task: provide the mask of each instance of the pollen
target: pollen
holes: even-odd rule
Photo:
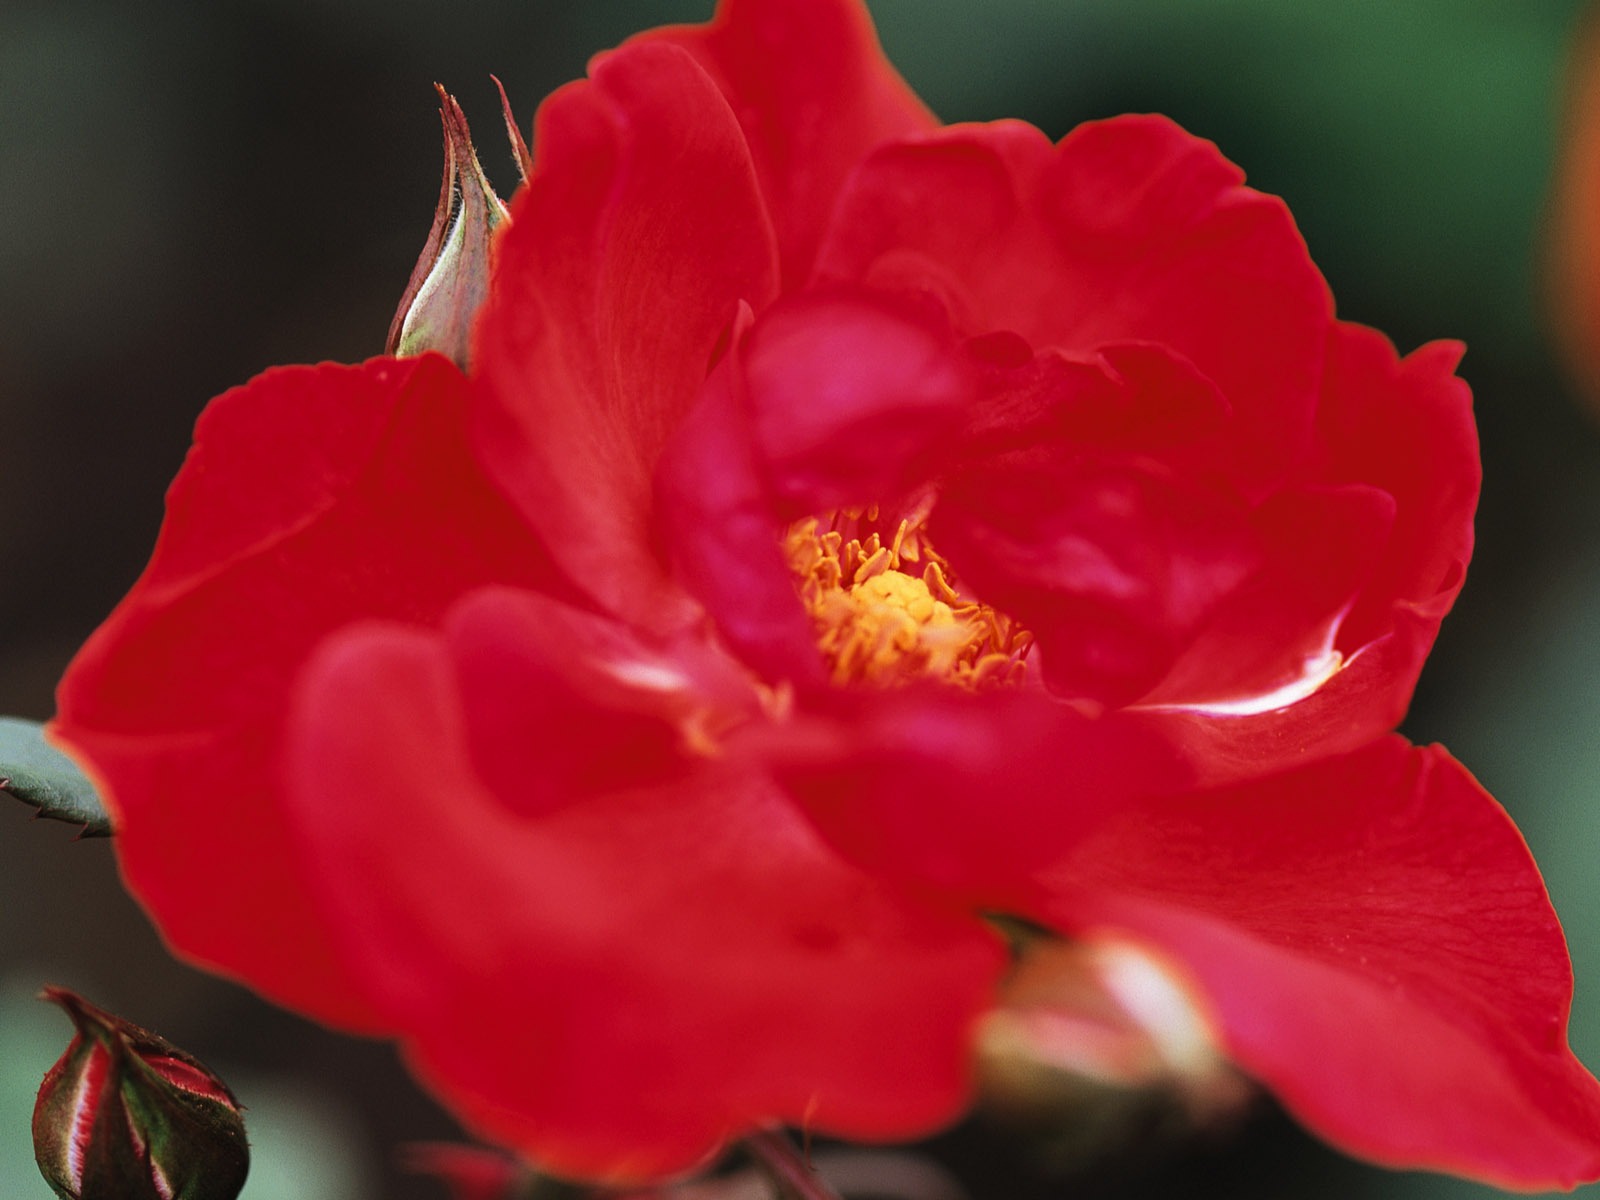
[[[804,605],[816,631],[819,647],[835,682],[891,686],[923,678],[975,689],[1018,681],[1022,676],[1033,637],[1003,614],[961,593],[947,564],[922,537],[920,518],[902,519],[886,543],[874,508],[860,513],[842,512],[827,520],[807,518],[790,527],[784,545]]]

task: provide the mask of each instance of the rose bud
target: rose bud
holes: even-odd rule
[[[43,1079],[33,1119],[33,1134],[38,1167],[58,1196],[71,1200],[235,1200],[248,1173],[248,1146],[239,1104],[224,1083],[191,1056],[160,1037],[93,1006],[65,988],[46,987],[40,996],[63,1007],[78,1030],[68,1049]]]
[[[387,353],[412,357],[429,350],[441,352],[465,369],[469,361],[472,323],[488,292],[492,235],[508,213],[481,169],[463,112],[456,100],[439,86],[445,152],[442,185],[430,233],[392,321],[386,345]],[[520,164],[527,153],[506,101],[506,121]]]
[[[1035,1133],[1047,1153],[1062,1163],[1078,1165],[1157,1134],[1184,1135],[1187,1131],[1218,1128],[1243,1111],[1255,1092],[1227,1059],[1202,999],[1173,965],[1131,942],[1104,935],[1071,942],[1026,933],[1015,949],[1016,961],[996,1005],[979,1026],[978,1069],[984,1099],[992,1111]]]

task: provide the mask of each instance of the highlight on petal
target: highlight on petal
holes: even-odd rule
[[[1383,334],[1351,323],[1338,323],[1330,333],[1327,374],[1318,413],[1318,437],[1325,455],[1323,469],[1336,482],[1352,481],[1379,487],[1396,499],[1396,522],[1372,581],[1364,590],[1341,633],[1341,644],[1351,653],[1398,622],[1411,622],[1418,669],[1464,581],[1474,542],[1473,520],[1482,476],[1470,388],[1455,373],[1465,348],[1457,342],[1432,342],[1401,358]]]
[[[1318,416],[1318,447],[1305,472],[1313,488],[1271,503],[1286,507],[1271,556],[1278,582],[1266,577],[1254,596],[1247,592],[1196,645],[1195,657],[1149,698],[1173,740],[1209,781],[1219,783],[1354,749],[1400,723],[1439,627],[1463,584],[1473,542],[1472,522],[1481,476],[1469,389],[1454,373],[1460,345],[1434,342],[1401,359],[1382,334],[1342,322],[1330,334],[1328,365]],[[1240,649],[1250,630],[1273,621],[1268,609],[1309,614],[1338,608],[1333,624],[1304,625],[1295,646],[1307,649],[1306,670],[1326,673],[1320,687],[1283,693],[1258,656]],[[1204,703],[1200,684],[1238,679],[1232,713]],[[1292,513],[1320,493],[1321,518],[1310,508],[1308,526]],[[1252,702],[1278,694],[1293,700],[1278,707]],[[1317,537],[1301,537],[1306,528],[1324,531]]]
[[[1314,1131],[1352,1152],[1387,1165],[1450,1171],[1520,1189],[1569,1188],[1600,1173],[1600,1086],[1572,1055],[1565,1036],[1573,983],[1561,931],[1528,850],[1504,811],[1439,747],[1415,749],[1393,735],[1351,755],[1238,786],[1129,807],[1047,875],[1027,914],[1065,932],[1132,936],[1181,964],[1209,1004],[1219,1036],[1229,1053]]]
[[[450,641],[388,624],[360,624],[329,641],[304,676],[296,697],[289,748],[289,805],[313,873],[314,900],[414,1069],[476,1130],[558,1172],[611,1181],[642,1180],[692,1168],[741,1131],[776,1120],[859,1138],[907,1137],[933,1129],[960,1111],[969,1090],[968,1038],[1004,964],[999,941],[974,918],[924,907],[836,858],[766,781],[734,764],[705,759],[690,778],[590,792],[587,802],[534,819],[475,772]],[[539,771],[545,745],[526,744],[526,771]]]
[[[764,306],[777,288],[776,248],[744,136],[715,85],[688,53],[672,45],[633,44],[594,61],[590,79],[566,86],[547,99],[536,118],[534,173],[512,204],[510,226],[499,243],[495,285],[479,323],[474,358],[483,385],[474,440],[487,467],[571,576],[604,607],[644,627],[665,628],[689,618],[684,598],[663,572],[651,546],[651,479],[662,447],[694,401],[741,301]]]
[[[640,36],[640,41],[667,42],[688,49],[718,84],[745,133],[781,248],[785,289],[792,290],[808,279],[821,235],[846,180],[863,158],[878,145],[934,130],[938,124],[883,55],[865,5],[858,0],[723,0],[709,25],[664,28]]]
[[[549,563],[537,541],[483,477],[465,442],[465,381],[445,359],[431,355],[411,360],[376,359],[359,367],[278,368],[215,400],[198,421],[194,447],[169,494],[166,521],[151,563],[128,597],[79,654],[60,685],[54,735],[81,758],[113,809],[123,875],[181,954],[248,982],[268,996],[344,1026],[366,1026],[372,1015],[305,898],[304,868],[279,803],[281,725],[291,679],[319,640],[355,617],[380,615],[419,623],[437,619],[463,589],[491,581],[554,585]]]
[[[1285,489],[1255,510],[1249,524],[1260,553],[1260,566],[1214,609],[1190,645],[1156,687],[1137,701],[1141,709],[1176,709],[1231,716],[1247,716],[1282,709],[1311,696],[1348,664],[1339,633],[1372,577],[1396,522],[1396,503],[1391,494],[1369,485]],[[1360,651],[1359,645],[1348,652],[1353,659]]]

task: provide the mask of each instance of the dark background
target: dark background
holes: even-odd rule
[[[150,0],[0,0],[0,713],[46,718],[59,671],[143,566],[194,418],[209,397],[276,362],[361,359],[377,351],[430,219],[440,170],[432,81],[454,90],[476,124],[485,165],[509,195],[514,173],[499,140],[491,70],[503,79],[526,126],[541,95],[582,71],[586,56],[651,23],[704,17],[708,1]],[[1580,4],[1574,0],[880,0],[872,5],[891,57],[946,121],[1022,115],[1058,137],[1079,120],[1128,110],[1163,110],[1221,145],[1259,187],[1287,197],[1348,318],[1379,325],[1405,349],[1442,335],[1470,343],[1463,371],[1477,393],[1487,473],[1474,573],[1426,674],[1408,732],[1448,742],[1525,826],[1567,925],[1579,978],[1573,1042],[1589,1062],[1600,1062],[1600,740],[1600,440],[1554,368],[1535,287],[1542,213],[1557,133],[1561,66]],[[258,1163],[245,1200],[370,1200],[441,1195],[436,1186],[396,1174],[395,1142],[451,1135],[451,1123],[415,1091],[385,1048],[334,1037],[172,962],[118,884],[107,844],[87,842],[0,805],[0,1195],[43,1198],[25,1128],[39,1075],[67,1041],[66,1021],[28,998],[43,981],[61,982],[178,1040],[224,1071],[250,1106]],[[1492,1194],[1463,1184],[1361,1168],[1310,1142],[1265,1103],[1240,1128],[1119,1156],[1070,1176],[1043,1170],[1024,1139],[978,1124],[934,1144],[978,1200],[1068,1196],[1449,1198]]]

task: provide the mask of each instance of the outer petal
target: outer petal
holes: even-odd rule
[[[1525,1189],[1565,1187],[1600,1176],[1600,1087],[1573,1057],[1565,1039],[1572,980],[1561,932],[1527,848],[1503,811],[1442,748],[1414,749],[1393,736],[1342,759],[1235,788],[1149,804],[1104,828],[1051,874],[1031,914],[1069,932],[1106,930],[1135,935],[1182,964],[1209,1002],[1226,1049],[1314,1130],[1357,1154],[1392,1165],[1442,1169]]]
[[[744,129],[779,237],[786,289],[791,290],[807,280],[820,237],[847,176],[869,152],[884,142],[932,130],[938,124],[884,57],[865,6],[857,0],[723,0],[713,21],[707,25],[671,28],[646,34],[641,40],[668,41],[689,50],[716,80]]]
[[[318,640],[353,618],[372,616],[431,622],[465,589],[487,581],[548,583],[549,563],[531,533],[483,478],[465,443],[465,381],[442,357],[277,369],[217,399],[199,420],[195,445],[168,497],[168,517],[150,565],[129,596],[81,652],[61,682],[56,733],[85,758],[107,790],[119,822],[117,845],[124,875],[178,950],[211,967],[243,978],[273,998],[336,1023],[365,1025],[371,1018],[305,897],[306,880],[279,805],[278,753],[288,683]]]
[[[415,1067],[478,1131],[520,1149],[556,1171],[618,1181],[685,1170],[751,1125],[779,1118],[861,1138],[908,1136],[952,1118],[966,1098],[969,1026],[988,999],[1004,956],[976,920],[918,910],[832,857],[769,786],[741,771],[711,765],[684,784],[599,794],[543,820],[528,820],[475,774],[449,650],[443,641],[388,625],[367,627],[328,645],[306,677],[295,712],[290,790],[314,861],[321,908]],[[503,618],[499,602],[468,607],[455,621],[457,636]],[[521,681],[515,669],[502,676],[501,702],[521,704]],[[526,746],[528,771],[539,770],[540,744]]]
[[[940,296],[970,334],[1011,329],[1033,345],[1087,353],[1107,343],[1142,341],[1166,345],[1185,357],[1219,387],[1242,423],[1230,467],[1242,488],[1259,497],[1290,470],[1308,444],[1330,309],[1328,294],[1282,202],[1239,185],[1243,175],[1208,142],[1190,136],[1162,117],[1126,117],[1081,125],[1054,148],[1035,129],[1015,122],[956,127],[921,142],[885,147],[852,179],[819,258],[819,275],[828,280],[860,280]]]
[[[691,404],[741,300],[762,306],[777,288],[776,250],[743,134],[713,82],[685,51],[669,45],[636,44],[595,60],[590,78],[552,94],[538,113],[535,171],[511,208],[511,225],[500,244],[495,280],[479,325],[474,361],[486,387],[475,441],[498,481],[547,540],[556,558],[605,606],[643,626],[667,627],[683,616],[683,600],[666,578],[649,545],[651,478],[660,449]]]

